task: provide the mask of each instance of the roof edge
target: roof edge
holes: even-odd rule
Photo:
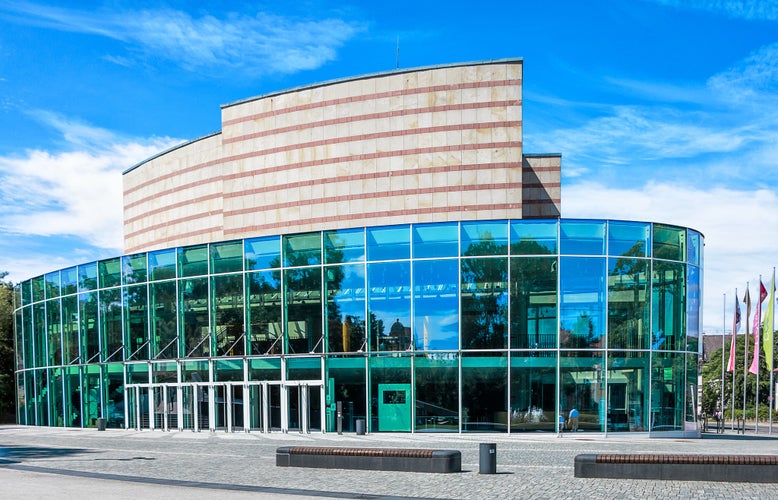
[[[222,133],[222,131],[218,131],[197,138],[192,140],[186,141],[166,149],[134,165],[122,172],[122,176],[143,165],[172,151],[185,147],[189,145],[197,142],[203,140],[213,137]]]

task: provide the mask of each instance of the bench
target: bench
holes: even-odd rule
[[[691,455],[669,454],[583,454],[575,456],[574,467],[574,476],[580,478],[649,479],[730,482],[752,482],[759,483],[778,482],[778,456],[768,455]]]
[[[461,472],[461,452],[456,450],[410,449],[329,447],[287,446],[278,448],[276,452],[276,465],[284,467],[302,467],[348,469],[396,471],[442,473]]]

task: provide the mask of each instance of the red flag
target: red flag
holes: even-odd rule
[[[735,293],[735,309],[734,313],[731,340],[730,352],[727,370],[729,372],[733,372],[735,368],[736,346],[736,334],[739,329],[741,321],[741,315],[739,303],[737,296],[737,290]]]
[[[760,337],[759,335],[761,318],[761,303],[767,298],[767,291],[760,279],[760,293],[758,302],[757,302],[755,314],[753,320],[753,326],[752,326],[754,338],[754,353],[752,363],[749,369],[749,373],[758,374],[759,357]]]

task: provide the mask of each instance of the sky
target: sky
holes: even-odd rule
[[[754,293],[760,274],[768,289],[778,249],[778,0],[614,0],[435,2],[397,0],[393,2],[299,0],[295,2],[101,1],[66,2],[5,0],[0,3],[0,269],[14,282],[73,265],[122,254],[121,172],[171,146],[220,130],[220,105],[263,94],[324,81],[402,68],[515,57],[524,58],[523,123],[525,153],[562,153],[562,217],[653,221],[694,228],[705,235],[703,321],[707,333],[731,328],[735,291],[741,297],[747,284]]]

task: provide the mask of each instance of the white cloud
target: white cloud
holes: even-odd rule
[[[719,13],[727,16],[733,18],[752,20],[767,20],[771,21],[778,20],[778,3],[774,0],[653,0],[657,3],[677,8],[688,9],[702,10],[714,13]]]
[[[259,12],[254,15],[231,13],[222,18],[206,15],[196,18],[185,12],[171,9],[127,11],[88,11],[55,7],[26,3],[13,3],[3,9],[20,15],[14,21],[56,29],[106,37],[124,42],[128,47],[150,57],[173,61],[188,70],[238,68],[251,74],[288,73],[316,68],[336,58],[336,50],[363,29],[362,24],[334,18],[312,20],[298,19]],[[125,66],[129,60],[126,56],[109,55],[105,58]]]
[[[766,282],[777,262],[775,250],[778,246],[778,233],[774,230],[778,205],[778,196],[774,191],[766,189],[753,190],[718,188],[708,190],[697,188],[692,184],[682,185],[650,183],[638,188],[616,188],[596,182],[582,182],[563,186],[563,216],[571,218],[605,218],[650,221],[690,227],[703,233],[705,237],[704,268],[704,323],[707,329],[721,330],[723,323],[721,302],[723,292],[731,297],[736,286],[741,297],[747,283],[763,275]],[[728,316],[733,304],[728,304]]]

